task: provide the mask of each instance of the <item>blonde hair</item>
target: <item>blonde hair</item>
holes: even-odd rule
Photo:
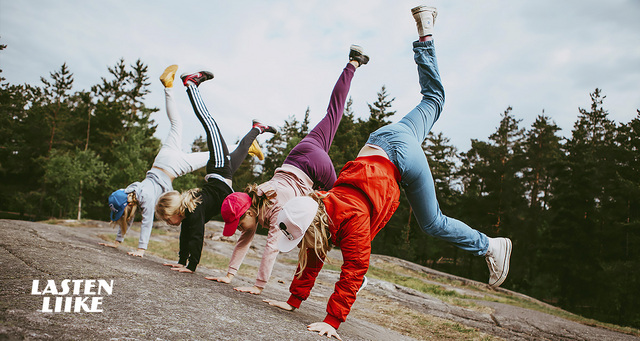
[[[165,218],[170,216],[177,215],[184,216],[187,211],[192,213],[195,209],[202,201],[199,188],[194,188],[181,193],[177,191],[170,191],[163,194],[159,197],[155,207],[155,214],[157,218],[166,221]]]
[[[126,234],[130,223],[132,223],[136,213],[139,202],[135,193],[136,192],[132,192],[127,194],[127,204],[124,209],[122,216],[117,220],[112,222],[112,227],[119,226],[121,230],[122,235]]]
[[[275,198],[275,194],[271,196],[267,196],[267,194],[259,195],[257,191],[258,189],[258,185],[254,183],[255,184],[249,184],[246,186],[244,191],[250,196],[251,200],[251,205],[247,211],[252,208],[256,211],[258,218],[258,222],[262,218],[264,218],[266,213],[271,207],[273,204],[270,199]],[[245,216],[246,212],[245,212],[241,218]]]
[[[326,211],[326,208],[322,199],[328,195],[326,194],[320,194],[317,192],[313,192],[309,196],[317,202],[319,206],[315,216],[311,224],[301,240],[298,258],[298,271],[296,274],[299,279],[308,263],[308,249],[313,249],[317,257],[325,263],[331,263],[328,254],[332,247],[330,239],[330,232],[329,230],[330,218]]]

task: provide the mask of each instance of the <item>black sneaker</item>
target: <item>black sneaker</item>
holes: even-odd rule
[[[253,128],[257,128],[260,130],[260,134],[261,133],[267,132],[275,134],[277,133],[277,129],[276,128],[272,126],[266,125],[255,119],[252,121],[253,127]]]
[[[349,61],[354,60],[358,62],[360,67],[361,66],[367,64],[369,60],[369,56],[365,55],[362,47],[354,44],[350,46]]]
[[[193,83],[194,85],[198,86],[202,83],[206,81],[214,78],[214,74],[208,71],[201,71],[195,73],[189,74],[185,73],[181,75],[181,78],[183,82],[184,86],[188,86],[189,81]]]

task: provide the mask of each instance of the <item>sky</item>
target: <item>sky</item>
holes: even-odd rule
[[[348,95],[353,99],[356,117],[368,118],[368,104],[374,103],[383,85],[393,100],[394,122],[412,109],[421,99],[411,44],[418,37],[410,8],[426,3],[438,8],[434,37],[440,71],[446,94],[445,109],[432,131],[444,134],[459,151],[468,151],[471,139],[487,141],[499,124],[500,116],[510,105],[522,128],[528,128],[542,112],[561,128],[560,135],[569,137],[581,108],[590,109],[590,94],[599,87],[605,96],[604,107],[615,122],[626,123],[636,117],[640,100],[640,0],[541,0],[537,1],[457,0],[423,2],[415,0],[324,0],[226,1],[112,0],[97,1],[75,0],[0,0],[0,43],[8,46],[0,54],[1,75],[11,84],[41,85],[40,77],[47,77],[66,63],[75,78],[73,91],[87,90],[109,76],[107,68],[116,65],[121,58],[130,66],[139,59],[149,67],[150,94],[145,98],[146,107],[160,108],[152,117],[158,125],[156,136],[162,140],[170,129],[165,110],[163,86],[157,79],[167,65],[179,64],[178,74],[210,69],[216,77],[200,87],[203,98],[229,144],[233,144],[250,128],[252,118],[280,127],[292,115],[301,121],[308,106],[312,125],[325,115],[330,93],[342,69],[347,64],[350,44],[361,45],[372,61],[357,70]],[[193,113],[183,86],[176,82],[176,100],[185,122],[183,145],[185,149],[204,131]]]

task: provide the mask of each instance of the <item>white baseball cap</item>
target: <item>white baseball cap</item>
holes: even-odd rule
[[[278,239],[278,249],[282,252],[288,252],[298,245],[300,241],[313,221],[319,206],[315,200],[307,196],[297,197],[290,200],[284,205],[277,218],[277,225],[285,236]]]

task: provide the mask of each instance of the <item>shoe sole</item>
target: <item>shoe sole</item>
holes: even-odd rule
[[[509,270],[510,257],[512,249],[512,243],[510,239],[508,238],[504,238],[507,242],[507,251],[505,254],[504,264],[505,264],[503,272],[501,276],[495,283],[489,285],[492,287],[498,287],[505,281],[508,274]]]
[[[187,84],[185,82],[185,78],[189,76],[194,74],[199,73],[205,76],[205,78],[201,81],[198,82],[196,86],[198,86],[204,82],[209,80],[214,79],[214,75],[212,72],[208,71],[198,71],[200,72],[188,73],[183,73],[180,77],[180,78],[185,86],[187,86]]]
[[[350,51],[354,51],[360,54],[364,54],[363,48],[361,46],[353,44],[353,45],[350,46]]]
[[[166,68],[159,78],[163,85],[166,84],[167,78],[170,74],[173,74],[173,76],[171,80],[171,82],[173,82],[175,78],[175,73],[176,73],[178,69],[178,65],[175,65],[175,64]]]
[[[424,11],[436,12],[438,10],[434,7],[426,6],[418,6],[411,9],[411,13],[414,15]]]
[[[361,66],[368,63],[370,59],[367,55],[364,54],[364,51],[362,47],[358,45],[354,44],[352,44],[350,48],[349,59],[350,61],[353,60],[357,61],[360,65]]]

